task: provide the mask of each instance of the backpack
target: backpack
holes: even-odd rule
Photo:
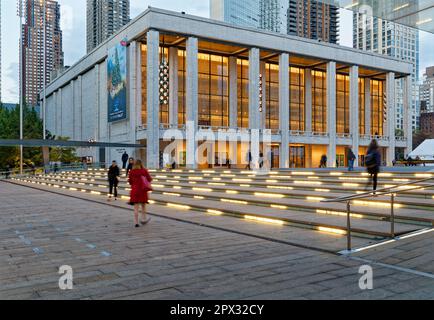
[[[365,163],[366,167],[371,168],[372,168],[378,165],[377,164],[375,153],[370,153],[366,155],[365,159]]]

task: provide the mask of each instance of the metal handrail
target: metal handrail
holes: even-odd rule
[[[429,185],[417,186],[410,188],[406,188],[402,190],[395,190],[403,187],[410,186],[429,181],[434,180],[434,177],[423,179],[407,183],[395,185],[395,186],[353,195],[349,196],[332,199],[323,200],[320,202],[327,203],[335,203],[346,202],[347,216],[347,251],[351,252],[352,248],[351,241],[351,200],[371,198],[375,196],[384,195],[391,195],[391,209],[390,220],[391,224],[390,237],[395,239],[395,214],[394,210],[396,197],[399,194],[413,190],[415,190],[434,187],[434,184]]]
[[[373,196],[383,195],[387,195],[392,193],[397,194],[405,192],[411,190],[415,190],[428,187],[426,186],[420,186],[413,188],[403,190],[393,191],[388,191],[394,189],[417,184],[429,181],[434,180],[434,177],[424,179],[420,180],[402,184],[398,184],[392,187],[389,187],[373,191],[369,191],[362,193],[355,194],[350,196],[341,197],[333,199],[322,200],[321,202],[343,202],[349,200],[369,198]]]

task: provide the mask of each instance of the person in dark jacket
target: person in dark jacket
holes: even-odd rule
[[[381,163],[381,155],[379,151],[379,146],[377,140],[373,139],[375,140],[372,140],[368,148],[367,154],[365,158],[365,165],[366,163],[368,173],[370,174],[373,188],[374,191],[377,190],[378,179],[378,175],[380,171]]]
[[[348,150],[348,156],[347,154],[348,162],[348,171],[354,171],[354,165],[356,158],[354,153],[350,147]]]
[[[134,164],[134,160],[133,158],[129,158],[129,160],[126,172],[126,177],[128,177],[129,173],[132,169]]]
[[[126,169],[127,164],[129,157],[129,156],[126,151],[125,151],[123,155],[122,156],[121,161],[122,159],[122,169]]]
[[[108,171],[109,190],[109,194],[108,201],[112,201],[111,200],[113,194],[116,201],[118,196],[118,191],[117,191],[119,180],[120,174],[120,170],[118,166],[117,165],[116,161],[113,161]]]

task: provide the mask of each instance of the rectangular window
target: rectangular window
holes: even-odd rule
[[[312,71],[312,128],[313,132],[319,133],[323,133],[327,132],[327,93],[326,76],[326,72],[320,71]]]
[[[185,109],[186,101],[186,50],[178,50],[178,124],[183,126],[186,122],[186,107]]]
[[[383,130],[384,118],[384,81],[378,80],[371,80],[371,135],[378,136],[383,136],[384,134]]]
[[[221,56],[201,53],[198,55],[199,65],[199,69],[198,73],[199,83],[198,89],[199,97],[199,125],[205,126],[222,127],[226,127],[229,125],[228,116],[229,111],[228,108],[228,58]]]
[[[290,130],[295,131],[305,131],[305,73],[304,69],[292,67],[290,69]]]
[[[237,77],[238,99],[238,127],[243,128],[249,128],[249,64],[248,60],[237,59]]]
[[[338,74],[336,77],[337,86],[336,89],[336,132],[342,134],[349,134],[349,76],[345,75]]]
[[[365,79],[361,78],[358,79],[359,89],[359,134],[361,135],[365,135],[366,130],[365,125],[365,115],[366,117],[365,108]]]
[[[265,79],[266,91],[265,89],[266,107],[265,109],[266,113],[266,129],[279,129],[279,66],[275,64],[266,63],[265,67],[266,71]]]

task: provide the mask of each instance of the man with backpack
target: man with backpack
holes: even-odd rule
[[[375,140],[372,140],[368,148],[367,154],[365,158],[365,164],[367,168],[368,173],[370,174],[373,187],[373,190],[376,191],[377,189],[378,179],[378,175],[380,171],[381,163],[381,155],[379,151],[379,146],[377,140],[373,139]]]

